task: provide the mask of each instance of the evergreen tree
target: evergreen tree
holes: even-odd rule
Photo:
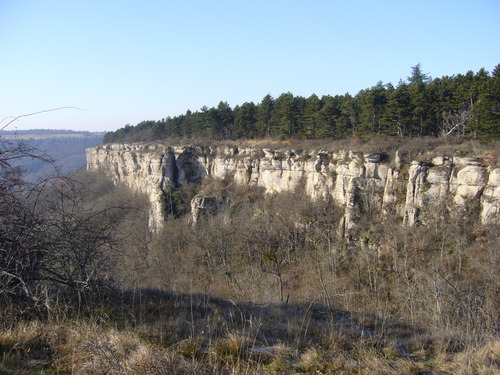
[[[272,113],[271,124],[271,135],[280,137],[281,138],[290,138],[295,135],[298,122],[298,114],[299,112],[297,106],[298,103],[295,99],[292,93],[288,92],[281,95],[276,100],[274,104],[274,109]]]
[[[217,140],[226,139],[233,139],[234,121],[234,115],[232,110],[228,103],[224,101],[220,101],[217,108],[214,112],[214,117],[216,125],[216,130],[215,132]]]
[[[209,136],[209,132],[207,123],[208,117],[208,106],[204,106],[198,111],[192,113],[191,118],[191,122],[192,136],[196,138],[201,138]]]
[[[197,137],[204,137],[215,138],[217,129],[216,128],[215,109],[213,107],[209,109],[207,106],[203,106],[200,110],[200,113],[198,117],[198,121],[196,123],[197,133]]]
[[[152,136],[153,140],[160,140],[165,138],[165,119],[160,120],[162,121],[158,121],[153,125],[152,130]]]
[[[384,132],[389,135],[395,135],[404,136],[408,134],[412,118],[412,111],[413,113],[408,83],[400,82],[398,86],[389,96],[385,112],[383,116],[382,121]]]
[[[304,138],[304,116],[306,105],[306,98],[302,96],[294,96],[295,119],[295,123],[293,132],[290,137],[295,137]]]
[[[268,93],[263,99],[257,109],[257,135],[261,137],[269,137],[271,134],[271,123],[272,113],[274,109],[274,98]]]
[[[412,119],[410,123],[410,126],[407,130],[409,136],[420,136],[425,135],[425,130],[427,122],[428,110],[428,102],[426,96],[426,84],[422,81],[418,81],[409,84],[409,90],[412,106]]]
[[[252,138],[256,137],[257,133],[257,109],[256,105],[252,102],[247,102],[240,106],[236,106],[234,110],[234,114],[235,118],[234,122],[235,126],[235,138]]]
[[[419,62],[418,64],[412,67],[411,66],[412,73],[411,71],[411,75],[408,79],[410,86],[421,83],[428,83],[429,79],[428,75],[427,75],[422,72],[421,65]]]
[[[422,71],[421,64],[413,66],[407,83],[401,80],[396,89],[390,84],[384,86],[382,82],[368,89],[362,90],[354,97],[349,94],[333,97],[328,95],[319,99],[314,93],[307,99],[289,92],[281,94],[276,100],[268,93],[259,104],[245,103],[232,110],[227,102],[220,101],[217,107],[202,107],[199,111],[156,121],[143,121],[135,126],[127,125],[104,136],[104,142],[137,141],[152,139],[162,139],[173,136],[208,137],[219,140],[226,139],[261,137],[340,138],[355,134],[359,135],[381,133],[404,136],[472,135],[484,138],[499,137],[499,88],[500,65],[496,66],[491,76],[484,68],[478,71],[432,79]]]
[[[184,120],[182,130],[182,136],[184,136],[190,138],[193,136],[193,118],[191,110],[187,110],[184,116]]]
[[[342,126],[346,131],[346,136],[357,132],[357,130],[359,123],[359,106],[357,101],[347,92],[342,98],[340,105],[342,115],[341,120]]]
[[[497,64],[493,70],[491,75],[492,75],[493,78],[500,78],[500,64]]]
[[[347,132],[346,123],[342,121],[342,113],[341,109],[342,97],[338,95],[334,97],[329,95],[321,97],[322,107],[319,112],[318,129],[317,134],[319,138],[342,138],[346,136]]]
[[[486,140],[493,139],[500,137],[500,78],[499,74],[500,70],[500,65],[496,65],[492,78],[483,72],[479,71],[476,77],[476,82],[478,94],[478,99],[472,111],[475,120],[470,122],[468,130],[481,138]]]
[[[316,94],[312,94],[305,102],[304,113],[302,119],[302,127],[301,137],[309,139],[314,139],[319,138],[320,116],[320,112],[322,104],[320,100]]]
[[[367,90],[363,90],[358,94],[356,98],[358,102],[360,110],[360,124],[356,131],[357,134],[368,133],[377,133],[381,128],[380,121],[383,115],[385,106],[387,102],[387,96],[386,89],[380,80],[377,85]]]

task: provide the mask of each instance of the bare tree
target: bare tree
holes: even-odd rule
[[[464,109],[454,112],[450,111],[442,113],[443,121],[441,131],[442,137],[445,138],[452,135],[456,135],[460,136],[465,134],[467,126],[467,124],[473,117],[470,109]]]
[[[4,302],[18,304],[22,302],[50,309],[53,300],[65,298],[69,300],[76,298],[80,303],[85,298],[92,298],[110,286],[109,269],[110,261],[114,248],[114,229],[121,220],[121,215],[117,213],[123,206],[108,206],[93,207],[88,205],[89,192],[73,178],[61,176],[50,178],[34,185],[24,182],[21,168],[13,166],[13,161],[25,158],[38,158],[50,162],[45,155],[19,141],[15,142],[6,140],[0,137],[0,297]]]

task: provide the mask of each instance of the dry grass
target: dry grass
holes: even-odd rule
[[[140,306],[128,306],[127,315],[115,314],[115,319],[95,315],[92,319],[76,319],[62,318],[56,323],[35,321],[22,323],[0,332],[0,374],[256,374],[416,374],[428,371],[450,374],[495,374],[500,368],[500,342],[492,337],[482,340],[480,344],[459,346],[453,345],[442,335],[437,336],[407,324],[407,332],[413,328],[414,334],[395,335],[402,323],[387,323],[384,328],[363,327],[355,316],[343,311],[329,311],[324,305],[275,305],[235,304],[229,301],[202,296],[162,295],[149,296]]]
[[[488,143],[483,143],[478,140],[459,138],[413,137],[404,138],[379,135],[362,138],[355,136],[343,139],[331,139],[309,140],[294,139],[282,140],[268,138],[231,141],[227,140],[218,141],[203,139],[172,138],[152,142],[173,145],[196,145],[216,147],[228,147],[285,150],[300,149],[311,152],[320,150],[327,151],[353,150],[365,153],[379,153],[392,154],[398,151],[403,156],[411,160],[416,159],[420,160],[431,159],[436,156],[461,156],[491,158],[493,153],[498,152],[493,157],[497,160],[500,147],[500,141],[492,141]]]
[[[69,315],[70,309],[51,312],[50,319],[16,317],[14,304],[0,313],[0,371],[0,375],[47,374],[420,374],[494,374],[500,372],[500,344],[498,340],[498,304],[494,294],[498,292],[498,228],[478,228],[461,216],[445,218],[435,215],[428,229],[421,225],[407,232],[398,221],[377,226],[360,226],[358,243],[335,242],[338,225],[335,207],[318,205],[292,195],[279,197],[250,208],[262,193],[226,183],[220,186],[207,180],[206,188],[232,197],[236,205],[223,216],[206,219],[194,230],[182,221],[172,221],[159,241],[166,247],[143,253],[130,253],[119,274],[130,278],[134,262],[144,261],[147,268],[136,266],[137,280],[147,280],[144,284],[129,282],[128,287],[163,286],[187,293],[180,294],[138,289],[89,308],[79,316]],[[448,145],[429,138],[406,143],[387,139],[365,140],[353,139],[334,142],[251,143],[252,147],[280,147],[314,149],[356,148],[368,152],[399,150],[407,157],[429,157],[434,153],[458,152],[463,156],[481,155],[489,165],[497,164],[499,154],[471,141]],[[289,304],[266,303],[279,300],[276,275],[260,251],[269,244],[277,244],[285,266],[281,270],[286,290],[291,296]],[[236,302],[207,295],[207,291],[219,296],[265,304]],[[371,243],[379,243],[384,252],[372,252]],[[141,229],[137,228],[137,244],[144,244]],[[152,256],[144,260],[139,255]]]

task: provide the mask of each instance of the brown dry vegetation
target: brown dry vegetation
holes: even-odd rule
[[[81,178],[91,191],[83,190],[82,207],[120,207],[107,213],[105,223],[114,222],[113,235],[105,257],[99,258],[107,267],[92,265],[106,287],[78,291],[76,298],[71,290],[45,286],[35,305],[22,298],[2,299],[0,342],[0,374],[384,374],[494,374],[500,372],[499,315],[499,227],[479,225],[477,205],[450,212],[442,207],[429,207],[422,215],[421,226],[405,227],[400,220],[376,210],[369,210],[347,239],[339,232],[340,210],[331,202],[311,202],[298,193],[264,196],[258,188],[235,186],[230,179],[223,181],[206,180],[200,188],[226,196],[232,203],[215,215],[204,217],[193,226],[188,217],[169,218],[161,234],[155,237],[148,231],[147,208],[144,198],[113,186],[104,176],[91,174]]]
[[[379,134],[368,137],[355,136],[342,139],[292,139],[282,140],[270,138],[231,141],[229,140],[217,141],[210,139],[169,138],[161,141],[151,141],[175,145],[181,145],[192,144],[206,146],[229,146],[256,148],[285,149],[293,149],[337,151],[341,149],[348,150],[355,150],[363,152],[380,152],[391,153],[398,150],[403,154],[407,154],[411,157],[416,157],[427,154],[437,156],[445,155],[450,156],[456,155],[467,156],[480,156],[491,151],[500,149],[500,141],[492,140],[486,143],[471,139],[467,139],[460,137],[452,137],[444,139],[433,137],[410,137],[404,138],[387,136]]]
[[[386,319],[338,310],[332,310],[322,304],[267,304],[235,303],[229,300],[210,298],[205,295],[184,295],[141,291],[141,302],[109,307],[104,311],[94,311],[91,317],[72,319],[63,316],[51,321],[34,321],[20,323],[0,333],[0,348],[2,355],[0,373],[5,374],[416,374],[432,371],[443,374],[493,374],[497,371],[500,352],[498,343],[493,337],[483,338],[475,345],[470,345],[458,334],[453,335],[443,330],[431,332],[400,319]]]

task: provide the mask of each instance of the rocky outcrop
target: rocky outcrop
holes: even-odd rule
[[[316,199],[332,198],[337,204],[344,208],[343,229],[347,231],[355,227],[362,214],[375,210],[400,216],[409,226],[418,221],[423,208],[445,202],[451,210],[465,207],[470,201],[479,202],[481,209],[480,216],[483,224],[499,222],[500,196],[500,169],[494,166],[487,166],[483,159],[473,158],[440,156],[426,161],[405,160],[397,154],[372,153],[366,154],[355,151],[332,151],[320,150],[314,151],[224,147],[174,147],[156,143],[152,144],[112,144],[95,147],[87,150],[88,170],[104,170],[117,183],[124,183],[133,189],[147,194],[151,202],[151,227],[158,228],[162,222],[160,195],[168,188],[180,188],[187,183],[201,180],[208,176],[219,178],[231,177],[236,183],[260,186],[268,192],[296,191]],[[193,207],[216,207],[202,197],[198,197]]]
[[[197,195],[191,201],[191,212],[192,222],[196,224],[196,223],[202,216],[218,214],[225,205],[229,203],[227,199],[224,197]]]

